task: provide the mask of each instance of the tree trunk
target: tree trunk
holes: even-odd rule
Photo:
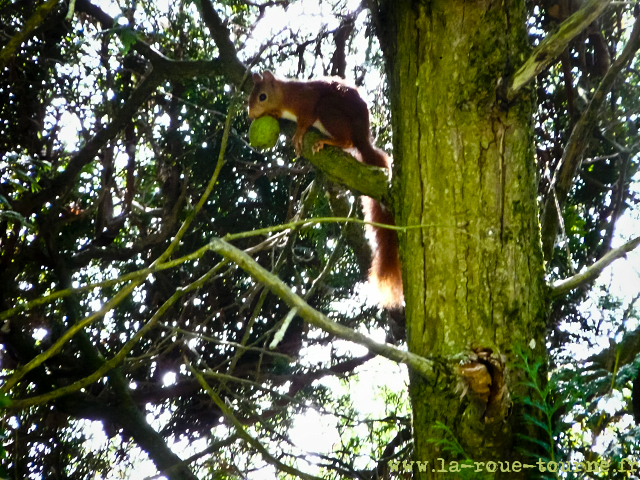
[[[414,465],[415,478],[453,478],[439,470],[455,467],[447,453],[429,439],[443,439],[443,429],[435,427],[437,421],[445,424],[470,458],[478,462],[497,461],[524,461],[516,450],[515,432],[536,435],[535,428],[522,424],[521,404],[513,403],[514,392],[523,393],[522,374],[512,367],[517,346],[534,358],[545,358],[545,295],[538,218],[533,136],[533,92],[528,89],[510,105],[500,101],[500,87],[529,54],[524,0],[487,1],[438,0],[427,2],[388,0],[380,13],[381,37],[387,60],[393,118],[394,146],[394,193],[396,218],[399,225],[427,225],[400,235],[409,351],[442,362],[442,374],[434,385],[413,374],[410,387],[414,419],[415,460],[430,462],[423,473]],[[498,467],[495,478],[524,478],[531,470],[501,474]]]

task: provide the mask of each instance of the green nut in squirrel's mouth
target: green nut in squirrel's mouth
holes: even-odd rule
[[[276,145],[280,132],[279,122],[274,118],[270,116],[263,116],[253,121],[250,126],[249,131],[249,140],[252,147],[259,149],[268,149],[272,148]]]

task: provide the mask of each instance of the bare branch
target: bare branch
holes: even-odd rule
[[[557,32],[546,37],[534,50],[531,55],[513,76],[507,88],[507,100],[512,101],[520,90],[531,81],[563,52],[571,40],[589,26],[604,10],[612,0],[589,0],[581,8],[561,24]]]
[[[168,475],[182,467],[186,466],[207,455],[215,453],[222,449],[222,448],[230,445],[236,442],[240,438],[236,435],[232,435],[222,440],[214,443],[197,453],[165,469],[158,474],[150,477],[147,477],[143,480],[158,480],[167,475]]]
[[[69,162],[64,171],[52,179],[49,186],[36,193],[26,195],[20,202],[13,206],[14,210],[26,217],[33,213],[34,209],[53,198],[63,196],[83,167],[95,159],[98,152],[106,143],[114,138],[135,115],[140,107],[166,78],[190,77],[203,75],[222,74],[230,75],[229,78],[240,85],[246,69],[242,65],[242,74],[238,80],[228,72],[236,72],[237,68],[231,69],[229,58],[209,61],[174,61],[161,54],[139,39],[134,45],[135,49],[146,56],[152,62],[153,70],[136,88],[110,124],[98,132],[81,150],[77,152]],[[77,5],[78,10],[94,16],[105,26],[109,28],[114,23],[112,18],[87,0],[78,0]]]
[[[231,34],[221,18],[215,10],[210,0],[200,0],[200,11],[204,21],[208,28],[210,33],[214,40],[219,52],[219,59],[224,65],[225,76],[238,86],[242,85],[247,68],[239,59],[234,44],[231,39]],[[251,84],[246,84],[246,88],[250,88]]]
[[[596,123],[599,110],[618,75],[633,57],[640,46],[640,17],[635,23],[628,42],[620,55],[608,70],[585,111],[576,124],[566,145],[561,162],[557,168],[552,183],[552,187],[545,201],[541,221],[541,232],[544,258],[549,261],[553,250],[559,223],[558,210],[555,203],[556,198],[561,211],[574,180],[592,131]]]
[[[335,336],[367,347],[370,351],[394,361],[405,364],[430,381],[434,381],[436,375],[434,362],[409,352],[404,351],[392,346],[376,342],[368,337],[342,325],[332,321],[324,315],[311,307],[300,297],[294,293],[283,281],[262,267],[248,255],[219,238],[214,238],[211,242],[211,248],[226,259],[235,263],[259,281],[265,284],[271,291],[282,299],[292,308],[297,308],[300,316],[309,323]]]
[[[226,65],[220,59],[188,61],[174,60],[162,54],[143,41],[138,40],[134,45],[135,50],[142,54],[151,61],[154,72],[162,73],[165,78],[171,78],[176,79],[212,75],[227,75]]]
[[[619,247],[611,250],[599,260],[582,272],[562,281],[557,282],[551,286],[550,296],[553,298],[563,295],[576,288],[594,280],[600,275],[602,271],[614,261],[619,258],[625,257],[627,253],[636,248],[640,243],[640,236],[633,239]]]
[[[172,60],[156,50],[138,37],[132,47],[152,63],[154,71],[164,74],[168,78],[187,78],[204,75],[226,75],[229,69],[228,62],[221,58],[208,61],[180,61]],[[88,0],[77,0],[77,4],[78,10],[91,16],[100,22],[104,29],[112,29],[115,24],[114,19],[105,12],[99,7],[93,4]]]

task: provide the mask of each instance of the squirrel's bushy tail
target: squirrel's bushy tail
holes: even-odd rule
[[[369,281],[374,285],[380,296],[378,302],[381,307],[388,309],[394,309],[401,308],[403,304],[403,290],[401,270],[398,248],[398,238],[395,230],[366,225],[368,232],[373,237],[372,254],[372,262],[369,274]],[[362,202],[365,221],[394,225],[393,213],[377,201],[371,198],[362,196]]]
[[[394,230],[367,225],[367,230],[372,239],[372,261],[369,273],[369,280],[377,291],[379,296],[378,303],[381,307],[388,309],[397,309],[402,308],[404,299],[400,259],[399,258],[398,239],[397,232]],[[385,168],[391,168],[391,161],[384,151],[375,147],[368,138],[354,138],[354,145],[360,153],[361,159],[365,164]],[[376,200],[362,196],[362,203],[365,221],[391,225],[395,225],[394,218],[392,212]],[[368,135],[369,125],[366,129]]]

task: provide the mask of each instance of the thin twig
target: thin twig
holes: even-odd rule
[[[17,369],[2,387],[0,391],[6,393],[27,373],[37,367],[60,351],[64,345],[78,332],[105,315],[114,308],[136,288],[144,281],[144,277],[133,280],[130,284],[125,286],[98,311],[86,317],[72,326],[49,348],[35,357],[23,367]],[[238,102],[237,98],[231,104],[224,131],[217,166],[206,189],[197,205],[187,217],[171,243],[163,253],[151,264],[150,268],[155,268],[166,261],[171,255],[188,229],[190,224],[202,207],[213,189],[224,161],[224,155],[230,130],[231,121],[235,112],[235,107]],[[104,370],[105,366],[111,363],[107,362],[92,375],[69,386],[49,393],[53,394],[71,387],[75,387],[82,382],[87,382],[95,377],[99,371],[103,373],[86,385],[98,379],[115,365]],[[189,287],[178,291],[180,297]],[[48,394],[37,398],[46,397]],[[137,334],[134,338],[140,338]],[[116,364],[125,357],[123,356]]]
[[[550,287],[550,296],[553,298],[563,295],[574,289],[590,282],[596,279],[606,267],[619,258],[625,257],[627,253],[635,249],[640,243],[640,235],[619,247],[611,250],[599,260],[593,264],[584,271],[569,278],[555,283]]]
[[[265,284],[271,291],[282,299],[292,308],[296,307],[300,316],[309,323],[335,336],[364,346],[374,353],[385,357],[396,362],[404,363],[431,381],[435,378],[435,366],[433,362],[422,357],[387,344],[378,343],[365,335],[332,321],[324,315],[311,307],[300,297],[294,293],[281,279],[267,271],[248,255],[219,238],[214,238],[211,243],[212,249],[230,261],[234,262],[257,280]]]
[[[243,439],[261,453],[264,460],[285,472],[307,480],[322,480],[321,478],[301,471],[283,463],[276,458],[256,439],[251,436],[245,429],[241,422],[235,416],[231,410],[212,388],[208,384],[201,373],[193,367],[185,356],[185,363],[205,391],[227,419],[234,426],[239,437]]]
[[[218,270],[224,266],[226,262],[221,262],[197,280],[186,287],[180,288],[158,309],[147,323],[135,333],[131,339],[109,360],[105,362],[92,374],[67,386],[60,388],[39,396],[12,401],[11,408],[16,409],[21,409],[31,406],[49,402],[52,400],[79,390],[97,381],[123,361],[127,355],[147,332],[153,328],[169,308],[188,292],[201,288]],[[52,347],[36,357],[23,369],[16,372],[3,387],[2,391],[6,392],[27,372],[37,365],[26,370],[26,367],[36,360],[40,360],[38,365],[55,353]],[[76,324],[66,332],[66,336],[70,337],[69,332],[77,333]],[[65,337],[65,342],[55,342],[60,343],[60,347],[69,339]],[[129,295],[127,290],[124,296]]]
[[[630,61],[640,47],[640,17],[635,22],[628,41],[621,53],[608,70],[594,94],[587,108],[576,124],[565,147],[561,161],[556,170],[552,182],[552,187],[561,210],[564,208],[565,202],[572,185],[598,117],[599,110],[618,75]],[[544,257],[547,261],[551,258],[559,224],[559,218],[553,197],[550,193],[545,200],[541,220],[541,237]]]

